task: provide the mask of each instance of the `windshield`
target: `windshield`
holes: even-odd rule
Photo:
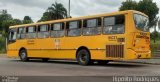
[[[148,26],[149,22],[148,18],[142,15],[138,14],[134,14],[134,18],[135,24],[138,29],[142,31],[149,31],[149,30]]]
[[[11,41],[16,40],[16,36],[17,34],[16,29],[10,29],[9,36],[9,41]]]

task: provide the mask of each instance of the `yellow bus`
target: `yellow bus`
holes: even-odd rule
[[[122,60],[143,59],[147,59],[151,57],[150,42],[150,34],[148,31],[148,16],[138,11],[132,10],[128,10],[126,11],[121,11],[112,13],[98,14],[99,15],[86,16],[75,18],[70,18],[50,21],[28,24],[12,26],[9,29],[9,40],[7,49],[7,53],[8,57],[14,57],[19,58],[23,61],[28,61],[29,59],[36,58],[40,58],[44,61],[48,61],[50,59],[70,59],[77,60],[80,65],[87,65],[92,63],[96,61],[101,64],[102,63],[108,63],[109,61],[118,60]]]

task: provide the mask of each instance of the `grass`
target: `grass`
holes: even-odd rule
[[[154,40],[151,40],[151,44],[155,44],[160,44],[160,39],[158,39],[158,41],[157,39],[155,43],[154,42]]]
[[[0,52],[0,54],[4,54],[5,53],[5,49],[1,49]]]
[[[151,40],[151,48],[152,56],[154,56],[154,51],[155,53],[158,49],[159,47],[160,49],[160,39],[158,40],[156,40],[155,44],[153,40]]]

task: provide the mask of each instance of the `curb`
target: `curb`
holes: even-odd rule
[[[0,54],[0,57],[6,57],[6,54]]]
[[[160,57],[153,57],[150,59],[160,59]]]
[[[160,63],[150,62],[146,62],[134,61],[113,61],[115,62],[119,62],[130,63],[134,63],[145,64],[149,64],[156,65],[160,65]]]

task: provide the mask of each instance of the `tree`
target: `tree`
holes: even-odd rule
[[[4,10],[0,15],[0,31],[4,33],[2,34],[6,36],[8,32],[9,26],[22,24],[22,21],[18,19],[13,19],[11,15],[7,13],[7,10]]]
[[[13,19],[11,15],[7,13],[7,10],[6,12],[2,12],[2,14],[0,14],[0,31],[2,31],[7,27],[3,27],[3,25],[2,27],[3,21],[12,20]]]
[[[0,31],[2,35],[2,37],[0,37],[0,53],[3,52],[5,52],[5,41],[8,35],[9,27],[13,25],[23,24],[22,23],[22,21],[18,19],[13,19],[11,15],[7,13],[7,10],[3,11],[0,15]]]
[[[33,19],[32,21],[31,17],[27,16],[25,16],[23,20],[23,24],[26,24],[33,23]]]
[[[151,36],[151,38],[154,42],[155,44],[156,42],[157,41],[155,40],[160,39],[159,37],[159,33],[157,31],[153,31],[155,32],[152,32],[150,36]]]
[[[46,12],[44,13],[43,14],[43,15],[39,21],[37,22],[44,21],[53,20],[52,16],[53,17],[52,15],[54,15],[50,12]]]
[[[150,27],[155,26],[157,25],[158,19],[157,15],[159,12],[159,8],[158,8],[156,3],[155,3],[151,0],[143,0],[139,2],[138,5],[138,9],[136,9],[148,15],[149,17],[149,23],[150,21],[149,25]]]
[[[0,21],[9,20],[13,19],[11,15],[5,12],[2,12],[2,14],[0,14]]]
[[[137,5],[138,5],[136,1],[128,0],[124,1],[126,2],[122,2],[122,4],[120,8],[118,9],[122,11],[123,10],[136,10],[137,9]]]
[[[47,11],[43,13],[43,15],[39,21],[43,21],[54,20],[67,18],[67,10],[63,5],[63,4],[55,2],[54,4],[53,4],[49,7],[48,7]]]
[[[10,26],[21,24],[19,20],[13,19],[15,20],[7,20],[3,21],[1,26],[4,27],[3,31],[5,31],[5,36],[7,36],[9,29]],[[19,21],[19,22],[18,23],[18,21]]]
[[[19,19],[13,19],[13,20],[17,26],[18,25],[23,24],[21,20]]]

